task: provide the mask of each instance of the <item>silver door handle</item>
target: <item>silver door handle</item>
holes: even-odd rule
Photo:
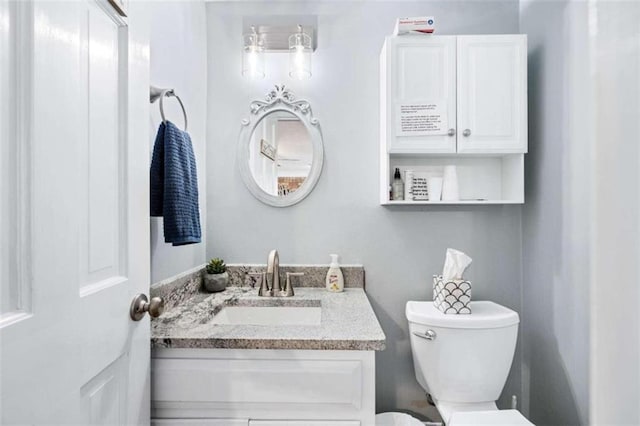
[[[469,129],[465,129],[463,132],[463,136],[467,137],[471,135],[471,130]]]
[[[421,338],[432,341],[433,340],[435,340],[437,336],[436,332],[430,329],[429,329],[423,334],[417,332],[413,332],[414,335]]]
[[[455,129],[451,128],[452,129],[449,129],[447,134],[449,135],[447,136],[454,136],[455,134]]]
[[[163,299],[159,297],[153,297],[150,302],[145,294],[139,293],[134,298],[130,307],[130,316],[132,320],[139,321],[143,318],[145,313],[149,311],[149,315],[153,318],[159,317],[165,311],[165,303]]]

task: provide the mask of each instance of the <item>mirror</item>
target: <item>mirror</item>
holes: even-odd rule
[[[263,117],[252,132],[249,151],[249,165],[253,179],[265,193],[280,197],[285,197],[298,190],[309,176],[313,158],[313,153],[311,137],[304,123],[293,114],[287,111],[276,111]]]
[[[323,160],[322,138],[317,120],[313,118],[310,105],[307,101],[295,99],[292,93],[282,86],[276,86],[276,89],[269,93],[265,99],[252,102],[250,106],[251,117],[242,121],[243,127],[241,131],[238,150],[238,161],[242,177],[247,187],[256,198],[267,204],[278,207],[290,206],[304,199],[312,190],[320,176]]]

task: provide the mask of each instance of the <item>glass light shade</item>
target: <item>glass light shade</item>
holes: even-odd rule
[[[302,32],[302,28],[298,33],[292,34],[289,38],[289,76],[293,78],[301,80],[311,78],[311,59],[312,53],[311,40],[310,36]]]
[[[259,34],[254,32],[243,35],[243,41],[242,74],[244,76],[253,79],[261,79],[265,77],[264,56],[264,49],[261,42]]]

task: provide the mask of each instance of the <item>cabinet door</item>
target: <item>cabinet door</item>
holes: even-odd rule
[[[526,35],[492,35],[490,36],[459,36],[457,45],[458,95],[458,134],[457,145],[459,153],[523,153],[527,151],[527,68]]]
[[[151,426],[249,426],[249,419],[235,419],[223,418],[219,419],[211,418],[206,418],[202,419],[151,419]]]
[[[386,126],[389,153],[453,153],[456,149],[455,129],[456,125],[456,38],[452,36],[413,37],[408,36],[390,38],[390,50],[388,48],[386,84],[389,91],[386,114],[388,118]]]
[[[294,421],[286,420],[252,420],[249,422],[249,426],[360,426],[360,421],[342,421],[330,420],[326,421],[314,420],[292,420]]]

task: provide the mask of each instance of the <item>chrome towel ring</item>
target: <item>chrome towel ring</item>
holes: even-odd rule
[[[150,86],[150,102],[153,103],[159,99],[160,112],[163,122],[167,121],[165,117],[163,103],[163,99],[166,97],[175,97],[178,101],[181,107],[183,112],[184,122],[184,131],[187,131],[188,122],[186,110],[182,101],[178,95],[176,95],[174,89],[164,89],[153,86]]]

